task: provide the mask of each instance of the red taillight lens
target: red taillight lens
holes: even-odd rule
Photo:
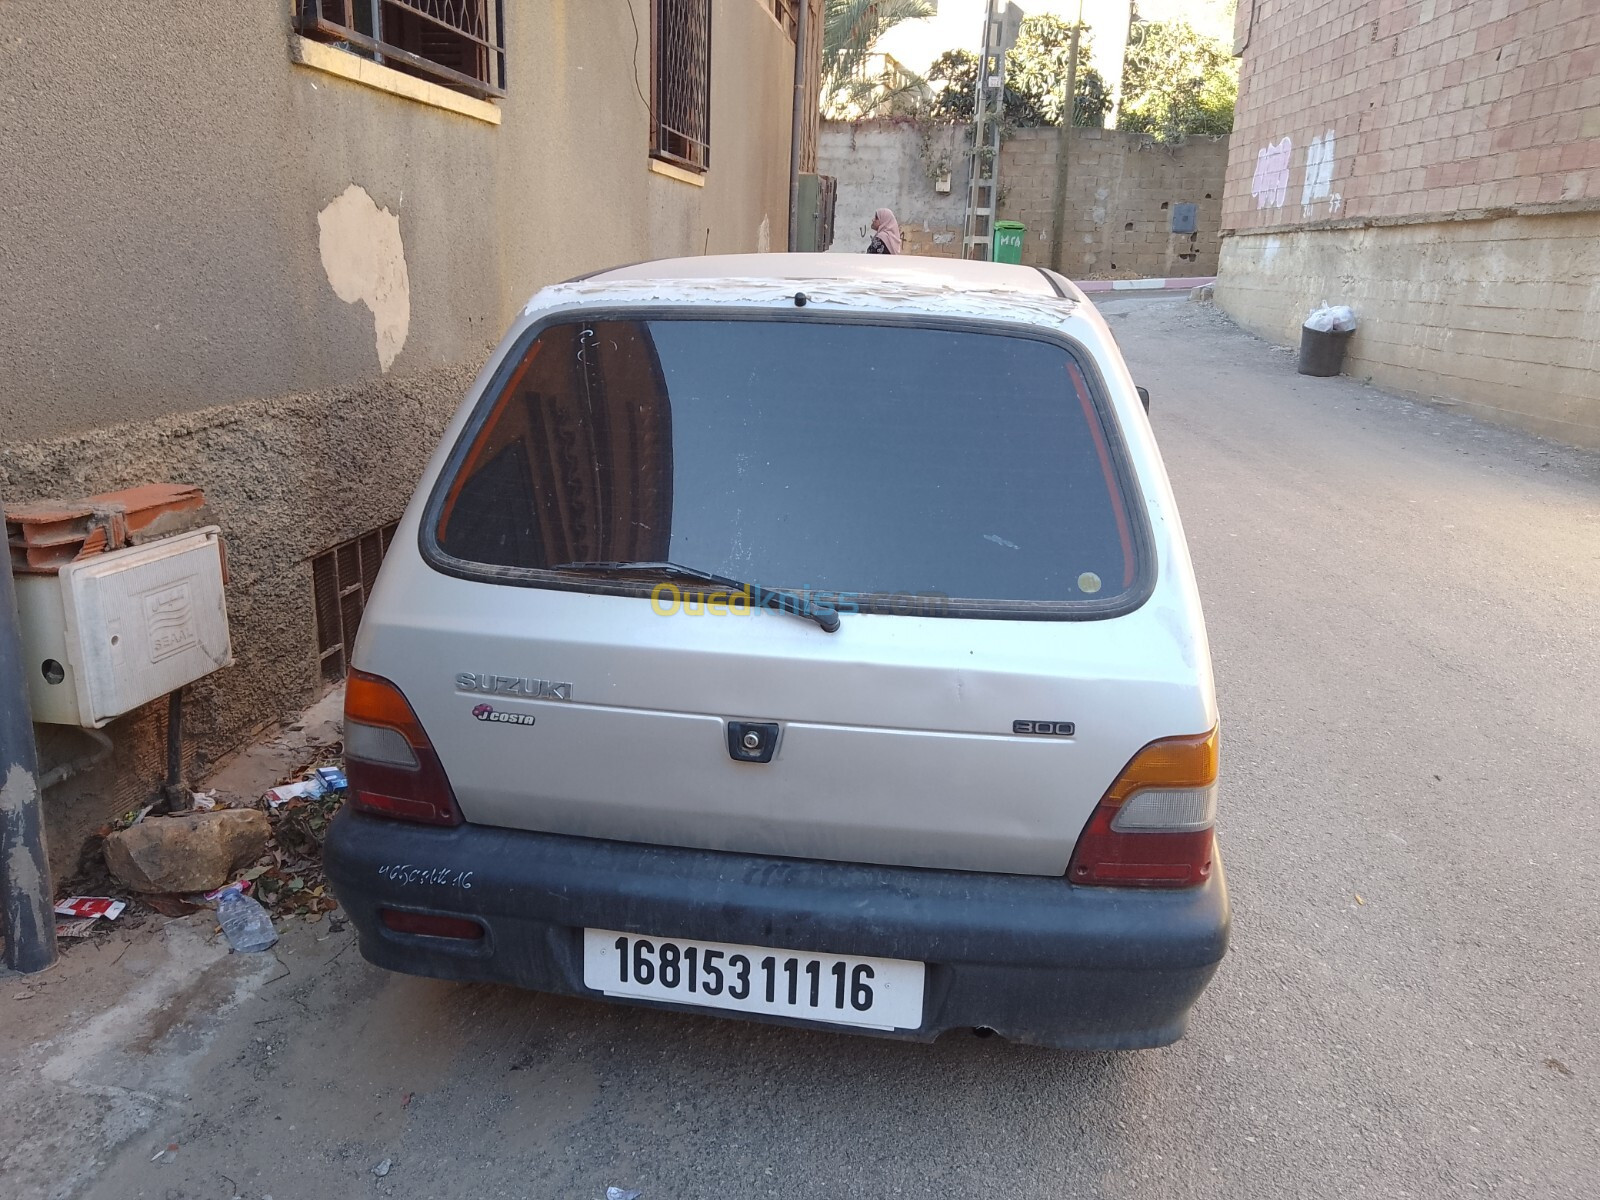
[[[371,815],[450,827],[461,824],[463,819],[445,773],[423,728],[401,691],[390,680],[353,670],[347,679],[345,702],[345,746],[346,770],[352,807]]]
[[[1215,728],[1208,734],[1159,740],[1146,746],[1130,761],[1097,806],[1078,841],[1067,875],[1071,882],[1086,885],[1178,888],[1199,885],[1208,879],[1213,868],[1215,800],[1218,765],[1218,734]]]
[[[481,940],[485,935],[484,927],[471,919],[430,914],[424,914],[384,908],[380,910],[380,917],[385,927],[397,932],[461,940]]]

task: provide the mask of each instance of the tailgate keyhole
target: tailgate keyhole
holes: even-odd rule
[[[770,763],[775,751],[779,728],[776,723],[731,722],[727,723],[729,755],[736,761],[756,763]]]

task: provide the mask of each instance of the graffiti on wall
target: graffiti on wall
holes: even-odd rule
[[[1335,168],[1336,132],[1330,129],[1325,134],[1313,138],[1307,148],[1304,179],[1302,191],[1302,216],[1308,218],[1313,215],[1316,205],[1327,202],[1329,216],[1337,215],[1342,210],[1342,197],[1332,189]]]
[[[1258,151],[1257,163],[1252,182],[1251,195],[1256,201],[1258,210],[1269,208],[1281,208],[1286,201],[1292,146],[1291,138],[1285,136],[1280,141],[1271,143]]]

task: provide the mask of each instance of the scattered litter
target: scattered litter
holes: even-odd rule
[[[391,1158],[385,1158],[371,1168],[371,1173],[377,1177],[382,1178],[387,1176],[392,1169],[393,1165]]]
[[[57,938],[85,938],[93,933],[100,919],[115,920],[127,907],[126,902],[108,897],[73,896],[55,906],[54,913],[59,917],[70,918],[56,921],[55,931]]]
[[[1549,1057],[1545,1059],[1544,1065],[1548,1068],[1556,1071],[1563,1076],[1569,1078],[1574,1077],[1574,1072],[1560,1060],[1553,1057]]]
[[[104,917],[109,920],[116,920],[126,908],[126,902],[108,897],[73,896],[55,905],[54,912],[61,916],[81,918],[93,918]]]
[[[402,1108],[408,1108],[413,1100],[414,1093],[408,1092],[403,1095],[402,1102]]]
[[[278,785],[267,792],[266,797],[269,808],[276,809],[295,799],[317,799],[330,793],[344,791],[348,786],[347,779],[342,769],[334,766],[324,766],[318,768],[308,777]]]
[[[1305,328],[1318,332],[1343,332],[1352,330],[1357,326],[1352,309],[1348,306],[1329,306],[1325,305],[1313,311],[1304,323]]]
[[[1355,893],[1354,896],[1355,900],[1358,905],[1365,905],[1366,901],[1360,893]]]
[[[627,1190],[609,1185],[606,1191],[606,1200],[637,1200],[642,1194],[642,1190],[632,1189]]]
[[[272,924],[271,917],[260,904],[245,895],[238,886],[225,888],[218,902],[218,921],[234,952],[249,953],[265,951],[275,944],[278,936]]]
[[[189,915],[199,910],[203,906],[174,894],[154,894],[143,897],[144,903],[161,915],[174,918]]]
[[[315,799],[321,796],[327,789],[321,780],[314,777],[277,786],[269,790],[267,797],[269,807],[275,809],[294,799],[301,798]]]
[[[128,827],[139,824],[143,819],[153,811],[155,805],[146,805],[137,812],[128,822]]]
[[[217,800],[215,792],[194,792],[191,798],[192,807],[199,811],[213,811],[217,806]]]
[[[984,540],[991,542],[998,545],[1016,550],[1021,548],[1017,544],[1006,539],[997,534],[990,533],[983,535]]]
[[[219,901],[225,892],[235,889],[242,893],[247,892],[251,889],[251,878],[255,873],[253,869],[252,872],[248,872],[238,880],[224,885],[212,891],[204,893],[203,898],[208,901]]]
[[[164,1165],[169,1163],[175,1160],[179,1147],[178,1143],[169,1143],[165,1148],[152,1157],[151,1162],[160,1162]]]

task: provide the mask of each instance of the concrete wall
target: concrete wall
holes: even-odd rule
[[[1281,344],[1297,344],[1303,316],[1321,302],[1353,299],[1361,323],[1347,350],[1346,374],[1370,377],[1388,387],[1460,402],[1481,415],[1573,444],[1600,447],[1600,371],[1596,356],[1596,329],[1600,327],[1600,212],[1341,230],[1299,231],[1226,240],[1217,299],[1243,326]]]
[[[228,540],[233,579],[228,596],[238,665],[195,690],[190,752],[213,758],[313,696],[318,686],[309,559],[327,547],[398,517],[439,431],[514,312],[543,284],[617,263],[672,255],[782,248],[786,235],[793,45],[762,0],[720,0],[714,5],[711,168],[699,186],[649,170],[650,5],[647,0],[560,0],[509,6],[508,87],[496,125],[295,63],[290,0],[227,7],[220,16],[169,0],[150,0],[136,20],[107,22],[103,4],[71,0],[9,12],[0,63],[0,496],[11,503],[170,479],[202,485]],[[73,858],[82,828],[159,780],[159,715],[149,712],[116,722],[117,768],[64,786],[50,797],[56,867]],[[45,738],[46,759],[72,751],[70,735]]]
[[[1223,176],[1228,155],[1227,138],[1192,138],[1180,144],[1162,145],[1146,135],[1099,129],[1074,129],[1069,132],[1067,246],[1062,259],[1068,276],[1079,279],[1209,276],[1216,273]],[[1024,262],[1050,265],[1050,238],[1058,165],[1058,130],[1025,128],[1006,141],[1001,152],[1001,217],[1025,223]],[[1198,205],[1196,231],[1188,235],[1171,233],[1171,205],[1182,201]]]
[[[510,13],[509,95],[497,104],[504,121],[493,126],[292,64],[288,2],[230,6],[225,19],[170,0],[150,0],[139,20],[103,25],[103,4],[71,0],[11,13],[0,53],[0,143],[7,147],[0,175],[0,324],[7,348],[0,420],[7,442],[247,398],[336,387],[380,373],[371,313],[336,296],[320,261],[318,213],[353,183],[398,219],[410,289],[410,328],[391,370],[416,371],[478,358],[538,285],[605,265],[664,255],[755,249],[763,221],[780,247],[785,236],[793,48],[761,0],[715,4],[711,167],[701,188],[648,172],[649,0],[630,0],[642,34],[636,58],[629,3],[546,2]]]
[[[1197,138],[1177,146],[1163,146],[1144,135],[1097,129],[1070,130],[1065,272],[1078,279],[1214,275],[1228,139]],[[959,257],[966,198],[963,151],[966,127],[920,127],[910,122],[827,123],[823,124],[819,170],[839,178],[835,252],[860,252],[868,242],[871,216],[879,206],[894,209],[904,232],[906,253]],[[1049,266],[1060,131],[1053,129],[1018,129],[1003,145],[1000,171],[1001,217],[1025,223],[1024,262]],[[1195,235],[1172,235],[1170,204],[1185,201],[1200,205]],[[936,193],[934,179],[941,164],[949,164],[953,188],[947,196]]]
[[[1593,329],[1600,310],[1591,240],[1600,227],[1600,6],[1588,0],[1240,0],[1237,42],[1243,51],[1240,96],[1228,170],[1218,302],[1250,328],[1283,341],[1297,338],[1298,318],[1322,299],[1353,305],[1364,326],[1352,342],[1348,370],[1389,386],[1461,400],[1520,426],[1578,443],[1600,446],[1600,366],[1593,361]]]
[[[862,253],[871,239],[871,219],[880,206],[893,209],[901,226],[906,254],[959,257],[965,190],[961,185],[961,128],[937,127],[924,131],[909,122],[876,121],[853,123],[824,121],[821,128],[818,172],[837,178],[833,253]],[[934,171],[942,164],[949,164],[952,180],[950,193],[936,192]]]

